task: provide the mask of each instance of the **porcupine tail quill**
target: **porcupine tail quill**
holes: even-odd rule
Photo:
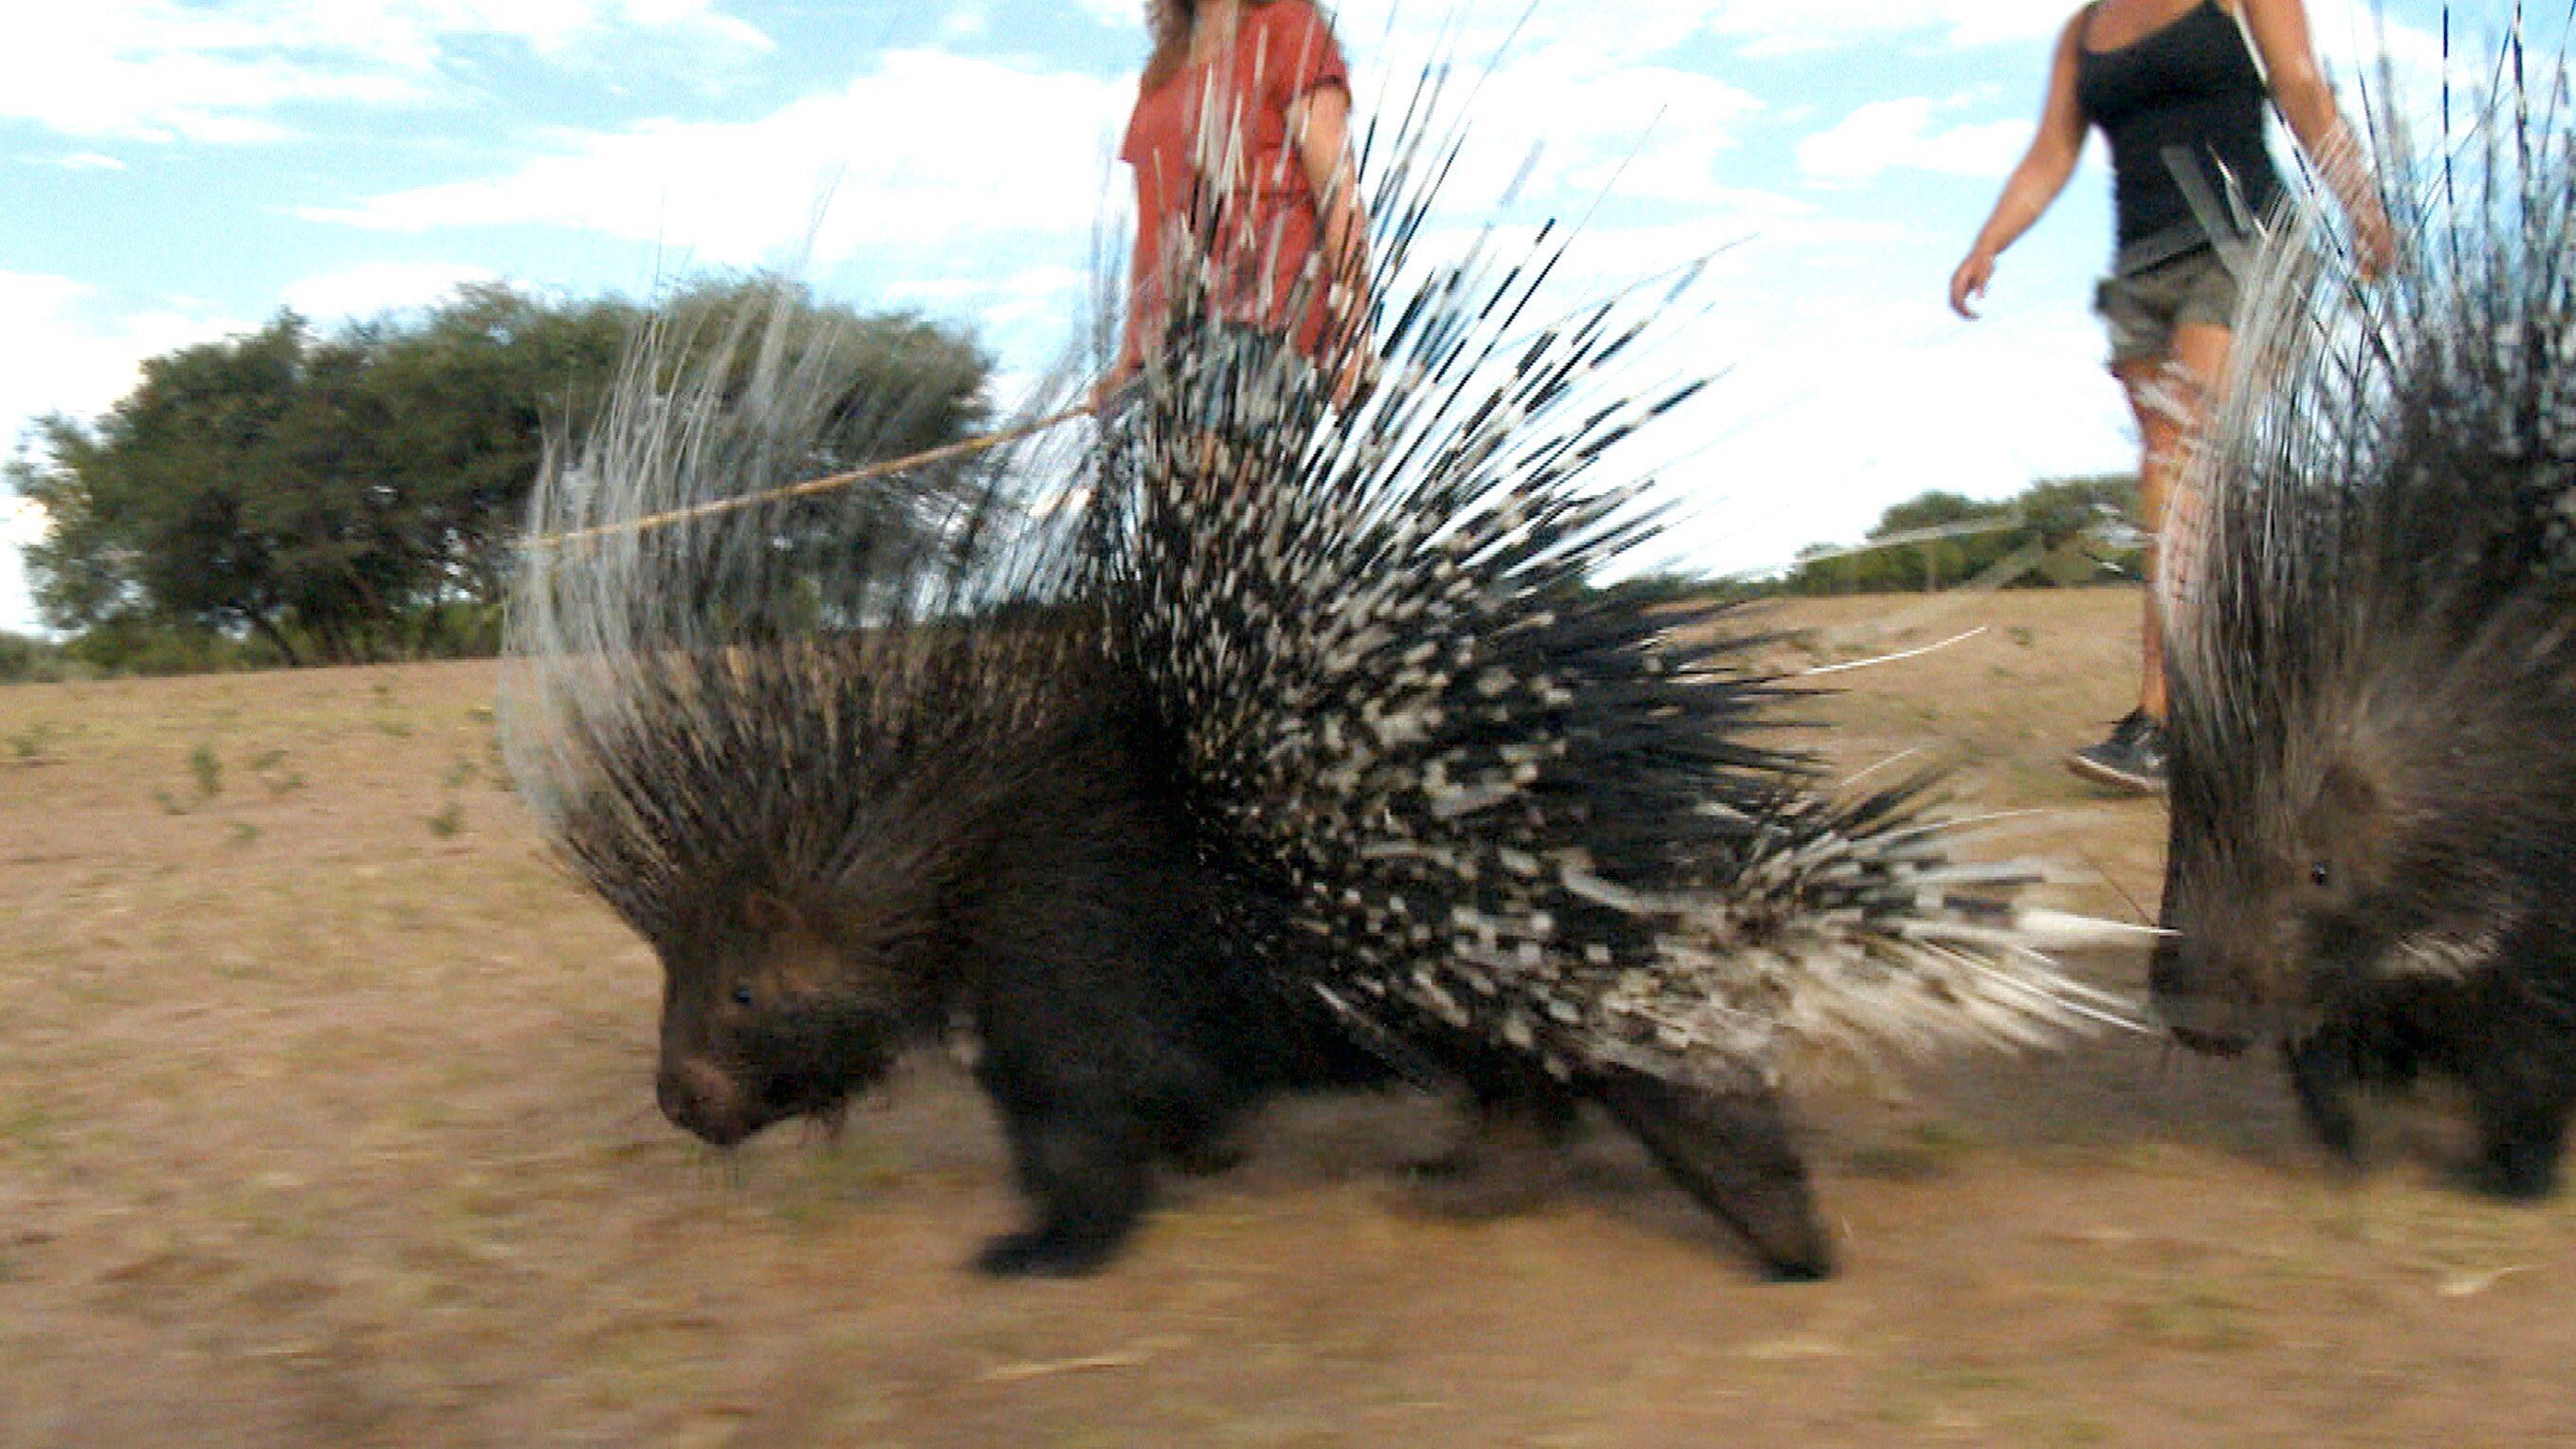
[[[1501,227],[1451,228],[1435,206],[1465,142],[1450,71],[1433,66],[1397,124],[1367,132],[1353,185],[1366,201],[1379,385],[1347,412],[1328,401],[1342,358],[1328,350],[1321,367],[1247,339],[1217,281],[1242,272],[1205,205],[1165,275],[1173,319],[1136,402],[1097,461],[1107,593],[1121,651],[1182,745],[1212,859],[1253,897],[1283,902],[1284,928],[1243,933],[1271,956],[1277,975],[1322,993],[1375,1037],[1429,1028],[1535,1056],[1563,1074],[1618,1066],[1713,1085],[1771,1073],[1781,1045],[1910,1050],[1946,1042],[2033,1043],[2127,1013],[2051,964],[2042,948],[2086,935],[2084,923],[2015,906],[2036,871],[1956,859],[1961,832],[1926,813],[1927,781],[1844,800],[1771,732],[1800,691],[1755,663],[1756,638],[1723,608],[1667,614],[1593,587],[1593,577],[1656,537],[1674,493],[1651,478],[1616,477],[1614,447],[1690,402],[1702,378],[1645,379],[1635,361],[1698,275],[1562,310],[1548,285],[1575,238],[1553,225],[1517,241]]]

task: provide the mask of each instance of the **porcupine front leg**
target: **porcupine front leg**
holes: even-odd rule
[[[1071,1276],[1094,1270],[1115,1255],[1147,1206],[1158,1135],[1152,1105],[1157,1095],[1148,1065],[1162,1058],[1151,1049],[1156,1027],[1122,988],[1134,979],[1120,952],[1087,932],[1062,950],[1013,952],[988,972],[976,1012],[985,1050],[976,1069],[1009,1138],[1017,1182],[1036,1213],[1034,1226],[990,1241],[977,1261],[983,1271],[1000,1276]]]
[[[2523,1092],[2489,1098],[2480,1082],[2472,1082],[2481,1137],[2480,1157],[2469,1173],[2469,1182],[2479,1190],[2508,1200],[2539,1201],[2556,1193],[2571,1109],[2563,1089],[2545,1093]]]
[[[1774,1279],[1806,1282],[1829,1276],[1833,1266],[1829,1237],[1816,1215],[1804,1163],[1793,1142],[1785,1104],[1768,1089],[1723,1094],[1678,1087],[1641,1074],[1620,1072],[1599,1081],[1598,1099],[1688,1193],[1746,1238]]]
[[[1036,1225],[991,1239],[976,1259],[979,1270],[997,1276],[1077,1276],[1092,1271],[1111,1259],[1136,1227],[1151,1191],[1147,1149],[1141,1128],[1119,1111],[1068,1104],[1003,1109],[1019,1185],[1037,1211]]]
[[[2347,1165],[2358,1165],[2360,1158],[2360,1122],[2354,1099],[2355,1081],[2351,1061],[2351,1045],[2344,1032],[2331,1027],[2283,1046],[2283,1055],[2305,1123],[2321,1144]]]
[[[2462,1073],[2480,1134],[2479,1155],[2466,1174],[2470,1186],[2508,1200],[2535,1201],[2551,1196],[2557,1189],[2571,1112],[2576,1110],[2576,1014],[2552,992],[2532,989],[2533,979],[2566,974],[2569,968],[2552,963],[2531,974],[2512,968],[2487,995],[2478,1016],[2482,1027]]]

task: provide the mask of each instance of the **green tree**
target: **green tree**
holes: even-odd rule
[[[1888,508],[1857,549],[1817,544],[1801,551],[1801,562],[1783,583],[1784,591],[1805,594],[1930,591],[1997,576],[2009,587],[2073,586],[2136,571],[2139,540],[2135,528],[2136,486],[2130,474],[2039,481],[2009,501],[1982,501],[1943,491],[1927,492]]]
[[[639,308],[611,298],[552,305],[500,284],[467,285],[413,328],[368,328],[370,364],[346,407],[364,420],[378,454],[375,500],[403,520],[394,537],[403,556],[404,604],[426,651],[496,642],[497,613],[513,569],[529,493],[551,436],[580,432],[615,375],[621,350],[643,320]]]
[[[301,398],[309,339],[302,320],[286,313],[257,334],[166,355],[145,364],[142,384],[92,430],[60,416],[44,420],[39,431],[49,463],[21,463],[15,485],[45,508],[54,523],[49,537],[28,550],[29,571],[40,609],[55,627],[83,629],[138,615],[214,629],[249,629],[269,637],[291,661],[301,653],[280,630],[298,581],[287,577],[276,538],[261,533],[264,517],[292,509],[274,490],[279,460],[274,443]]]

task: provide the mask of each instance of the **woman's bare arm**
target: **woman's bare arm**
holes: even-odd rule
[[[1997,257],[2033,225],[2061,193],[2080,159],[2087,127],[2074,89],[2083,13],[2079,12],[2062,30],[2052,60],[2038,132],[2028,150],[2008,180],[1999,199],[1951,281],[1949,302],[1962,317],[1976,317],[1970,301],[1984,294]]]
[[[2394,257],[2390,229],[2366,162],[2317,66],[2302,0],[2235,0],[2267,71],[2272,98],[2295,138],[2335,195],[2351,221],[2363,273],[2374,276],[2385,269]]]
[[[1350,95],[1337,84],[1316,89],[1292,105],[1289,118],[1307,180],[1318,201],[1321,226],[1320,246],[1327,292],[1326,302],[1336,347],[1346,343],[1356,365],[1365,363],[1366,339],[1355,334],[1366,325],[1368,305],[1367,219],[1357,194],[1356,171],[1349,145]]]

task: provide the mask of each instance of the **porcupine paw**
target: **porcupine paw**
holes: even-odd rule
[[[1834,1276],[1835,1264],[1830,1249],[1824,1245],[1819,1233],[1814,1250],[1786,1258],[1766,1258],[1763,1267],[1764,1278],[1774,1282],[1789,1283],[1819,1282]]]
[[[1191,1177],[1213,1177],[1229,1172],[1242,1164],[1250,1154],[1239,1127],[1231,1124],[1209,1127],[1180,1135],[1169,1146],[1167,1155],[1174,1168]]]
[[[1834,1267],[1831,1237],[1817,1215],[1804,1164],[1792,1141],[1784,1106],[1770,1093],[1730,1095],[1679,1088],[1635,1074],[1617,1074],[1601,1083],[1601,1100],[1680,1187],[1743,1237],[1772,1281],[1803,1282],[1829,1277]]]
[[[1764,1278],[1772,1282],[1793,1283],[1821,1281],[1832,1276],[1836,1267],[1831,1235],[1817,1214],[1812,1193],[1802,1172],[1754,1181],[1738,1181],[1722,1197],[1714,1194],[1702,1197],[1702,1203],[1741,1234],[1759,1260]]]
[[[1572,1176],[1567,1153],[1576,1134],[1577,1121],[1571,1100],[1545,1094],[1516,1091],[1477,1102],[1467,1134],[1447,1151],[1405,1168],[1403,1209],[1415,1215],[1459,1222],[1484,1222],[1531,1211],[1561,1193]]]
[[[1116,1255],[1124,1234],[1103,1235],[1070,1231],[1052,1224],[1019,1232],[1002,1235],[988,1241],[975,1260],[976,1270],[989,1276],[1007,1278],[1064,1278],[1085,1276],[1101,1268]]]
[[[1130,1119],[1111,1109],[1046,1114],[1006,1114],[1021,1186],[1039,1221],[1035,1227],[990,1240],[976,1261],[980,1272],[1000,1277],[1068,1277],[1092,1272],[1112,1258],[1136,1227],[1149,1196],[1146,1140]]]
[[[2362,1164],[2360,1119],[2353,1097],[2353,1081],[2342,1054],[2334,1044],[2314,1039],[2284,1048],[2284,1055],[2303,1119],[2316,1141],[2343,1167],[2357,1171]]]
[[[1465,1223],[1490,1221],[1535,1210],[1561,1193],[1571,1178],[1564,1137],[1524,1121],[1484,1124],[1475,1137],[1434,1158],[1409,1165],[1403,1174],[1402,1208],[1413,1215]]]
[[[2560,1084],[2504,1069],[2504,1064],[2529,1060],[2534,1051],[2507,1039],[2496,1043],[2487,1071],[2473,1075],[2468,1085],[2479,1132],[2479,1157],[2462,1173],[2469,1188],[2508,1201],[2535,1202],[2552,1196],[2558,1187],[2561,1159],[2571,1118]]]
[[[2479,1193],[2505,1201],[2534,1203],[2554,1196],[2559,1183],[2562,1142],[2559,1134],[2543,1132],[2490,1134],[2477,1159],[2466,1165],[2461,1175],[2464,1185]]]

